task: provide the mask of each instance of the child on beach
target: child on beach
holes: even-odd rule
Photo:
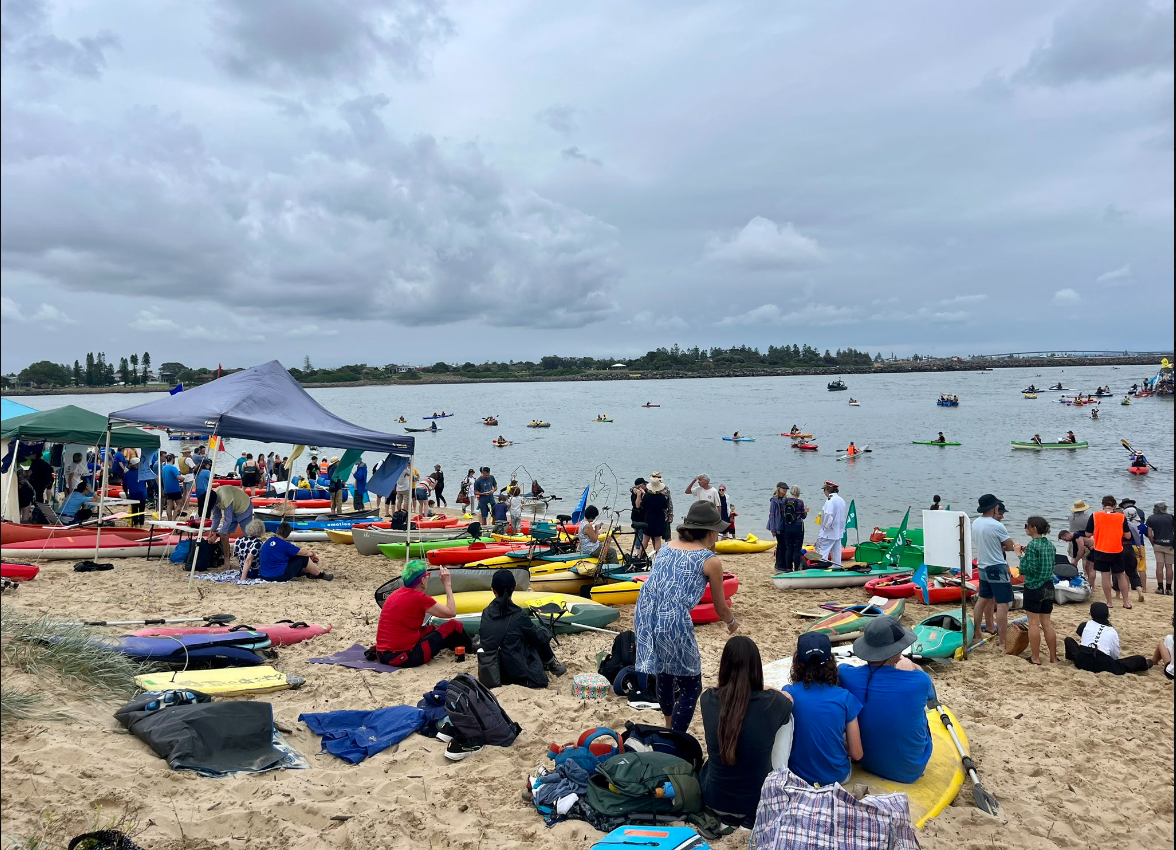
[[[1052,621],[1052,612],[1054,604],[1054,570],[1056,558],[1056,550],[1052,542],[1046,538],[1050,528],[1048,522],[1041,516],[1029,516],[1024,529],[1031,539],[1020,559],[1020,570],[1024,580],[1023,604],[1029,619],[1030,656],[1029,663],[1041,665],[1040,646],[1043,633],[1049,652],[1050,663],[1058,662],[1056,636]]]
[[[506,534],[507,528],[509,509],[506,494],[500,494],[493,508],[493,522],[492,533],[497,534]]]
[[[517,534],[521,532],[522,515],[522,507],[523,501],[521,495],[521,489],[517,486],[511,486],[509,493],[509,508],[510,530],[510,534]]]

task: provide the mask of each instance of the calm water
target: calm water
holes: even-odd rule
[[[392,420],[403,414],[412,428],[428,425],[421,417],[443,409],[458,415],[439,422],[440,433],[417,435],[416,466],[423,471],[440,462],[447,476],[447,496],[452,502],[465,469],[489,464],[502,485],[516,469],[525,482],[532,476],[571,504],[604,463],[620,478],[622,494],[635,477],[661,470],[679,505],[685,504],[682,492],[693,475],[707,472],[715,483],[725,484],[739,514],[739,532],[762,533],[772,488],[779,479],[802,487],[804,498],[821,505],[820,486],[827,479],[839,482],[844,498],[856,500],[862,527],[896,525],[909,505],[915,524],[935,493],[954,507],[973,511],[979,494],[993,491],[1008,504],[1011,529],[1031,513],[1043,514],[1058,528],[1076,497],[1094,503],[1105,494],[1135,498],[1147,514],[1155,501],[1173,502],[1173,401],[1151,397],[1120,407],[1121,394],[1133,383],[1155,374],[1155,367],[1101,367],[1078,369],[1002,369],[986,373],[846,376],[849,392],[829,393],[823,377],[381,387],[311,390],[311,394],[328,409],[358,424],[403,433]],[[1030,383],[1045,387],[1059,381],[1072,390],[1091,391],[1103,383],[1120,395],[1102,402],[1099,421],[1091,421],[1089,409],[1058,404],[1058,393],[1042,393],[1037,400],[1025,400],[1019,391]],[[103,413],[145,402],[157,395],[109,394],[26,398],[21,400],[43,409],[69,403]],[[1028,440],[1038,431],[1047,441],[1061,437],[1069,428],[1092,445],[1087,450],[1038,452],[1012,451],[1010,440]],[[1129,475],[1122,437],[1143,450],[1161,471],[1142,476]],[[819,452],[798,452],[780,434],[794,423],[816,436]],[[835,459],[850,440],[875,451],[851,463]],[[931,440],[939,430],[962,447],[911,446],[911,440]],[[939,408],[934,403],[941,392],[959,395],[960,408]],[[738,444],[722,441],[737,429],[757,442]],[[535,417],[552,422],[551,429],[535,430],[524,426]],[[504,449],[490,445],[500,433],[515,444]],[[486,415],[497,415],[502,425],[492,428],[479,422]],[[616,418],[611,425],[591,421],[600,412]],[[234,454],[262,446],[236,444]],[[847,406],[850,395],[862,403],[858,409]],[[641,409],[645,401],[661,404],[661,408]],[[616,503],[602,495],[597,504]]]

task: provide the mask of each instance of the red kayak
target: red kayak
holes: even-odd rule
[[[22,582],[30,580],[36,577],[40,568],[29,564],[2,562],[0,565],[0,577],[6,578],[16,582]]]
[[[81,560],[93,557],[95,552],[95,537],[91,535],[81,537],[63,536],[50,539],[29,541],[4,546],[2,552],[5,557],[24,559],[46,559]],[[113,535],[103,534],[98,547],[99,557],[106,558],[145,556],[148,548],[147,541],[135,541]],[[167,540],[161,535],[153,544],[156,549],[166,544]]]
[[[425,553],[428,563],[432,565],[441,565],[458,566],[490,558],[502,557],[520,548],[520,544],[516,542],[487,544],[475,542],[465,547],[457,547],[431,550]]]
[[[6,522],[0,524],[0,544],[6,545],[51,539],[67,536],[78,538],[95,536],[96,528],[92,527],[69,528],[60,526],[25,525]],[[111,536],[137,540],[149,537],[149,529],[117,526],[119,527],[102,527],[102,537]]]
[[[873,579],[864,586],[868,595],[886,598],[914,598],[923,602],[923,596],[921,588],[911,581],[910,573],[896,576],[886,576]],[[942,586],[933,581],[928,590],[929,604],[942,604],[960,601],[961,590],[958,585]],[[968,597],[973,598],[977,592],[974,585],[968,584]]]
[[[459,517],[435,517],[427,518],[418,516],[413,518],[413,524],[419,528],[444,528],[462,526],[466,525],[470,521],[464,521]]]
[[[312,508],[319,509],[332,507],[330,499],[290,499],[289,504],[296,508]],[[281,498],[271,497],[254,497],[250,500],[255,507],[263,507],[276,505],[280,505],[285,501]]]
[[[817,444],[805,443],[794,443],[791,447],[804,451],[817,451],[819,447]]]
[[[264,633],[269,637],[272,644],[276,646],[295,644],[329,632],[333,629],[330,624],[324,626],[311,623],[286,621],[281,623],[257,625],[167,627],[151,627],[128,633],[132,636],[139,637],[224,634],[239,631],[255,631]]]
[[[694,625],[698,625],[709,624],[719,622],[719,617],[712,603],[700,603],[691,610],[691,620]],[[729,606],[732,604],[732,598],[727,600]]]
[[[1145,466],[1140,467],[1138,466],[1129,466],[1129,473],[1136,475],[1144,475],[1148,474],[1149,469]]]
[[[723,578],[723,586],[724,596],[729,600],[739,590],[739,580],[737,576],[731,573],[725,572]],[[708,582],[702,596],[698,607],[709,605],[713,602],[710,583]],[[647,580],[648,575],[635,576],[633,580],[642,583]]]

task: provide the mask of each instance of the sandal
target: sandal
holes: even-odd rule
[[[1035,661],[1031,658],[1024,658],[1028,663],[1035,666],[1042,666],[1042,661]]]

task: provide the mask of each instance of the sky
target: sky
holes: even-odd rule
[[[244,366],[272,359],[318,366],[535,359],[546,354],[630,357],[658,346],[800,345],[942,355],[1061,349],[1170,349],[1173,342],[1173,5],[1155,0],[924,2],[614,0],[586,3],[454,0],[3,0],[0,123],[0,369],[18,370],[31,361],[150,351],[154,362]]]

